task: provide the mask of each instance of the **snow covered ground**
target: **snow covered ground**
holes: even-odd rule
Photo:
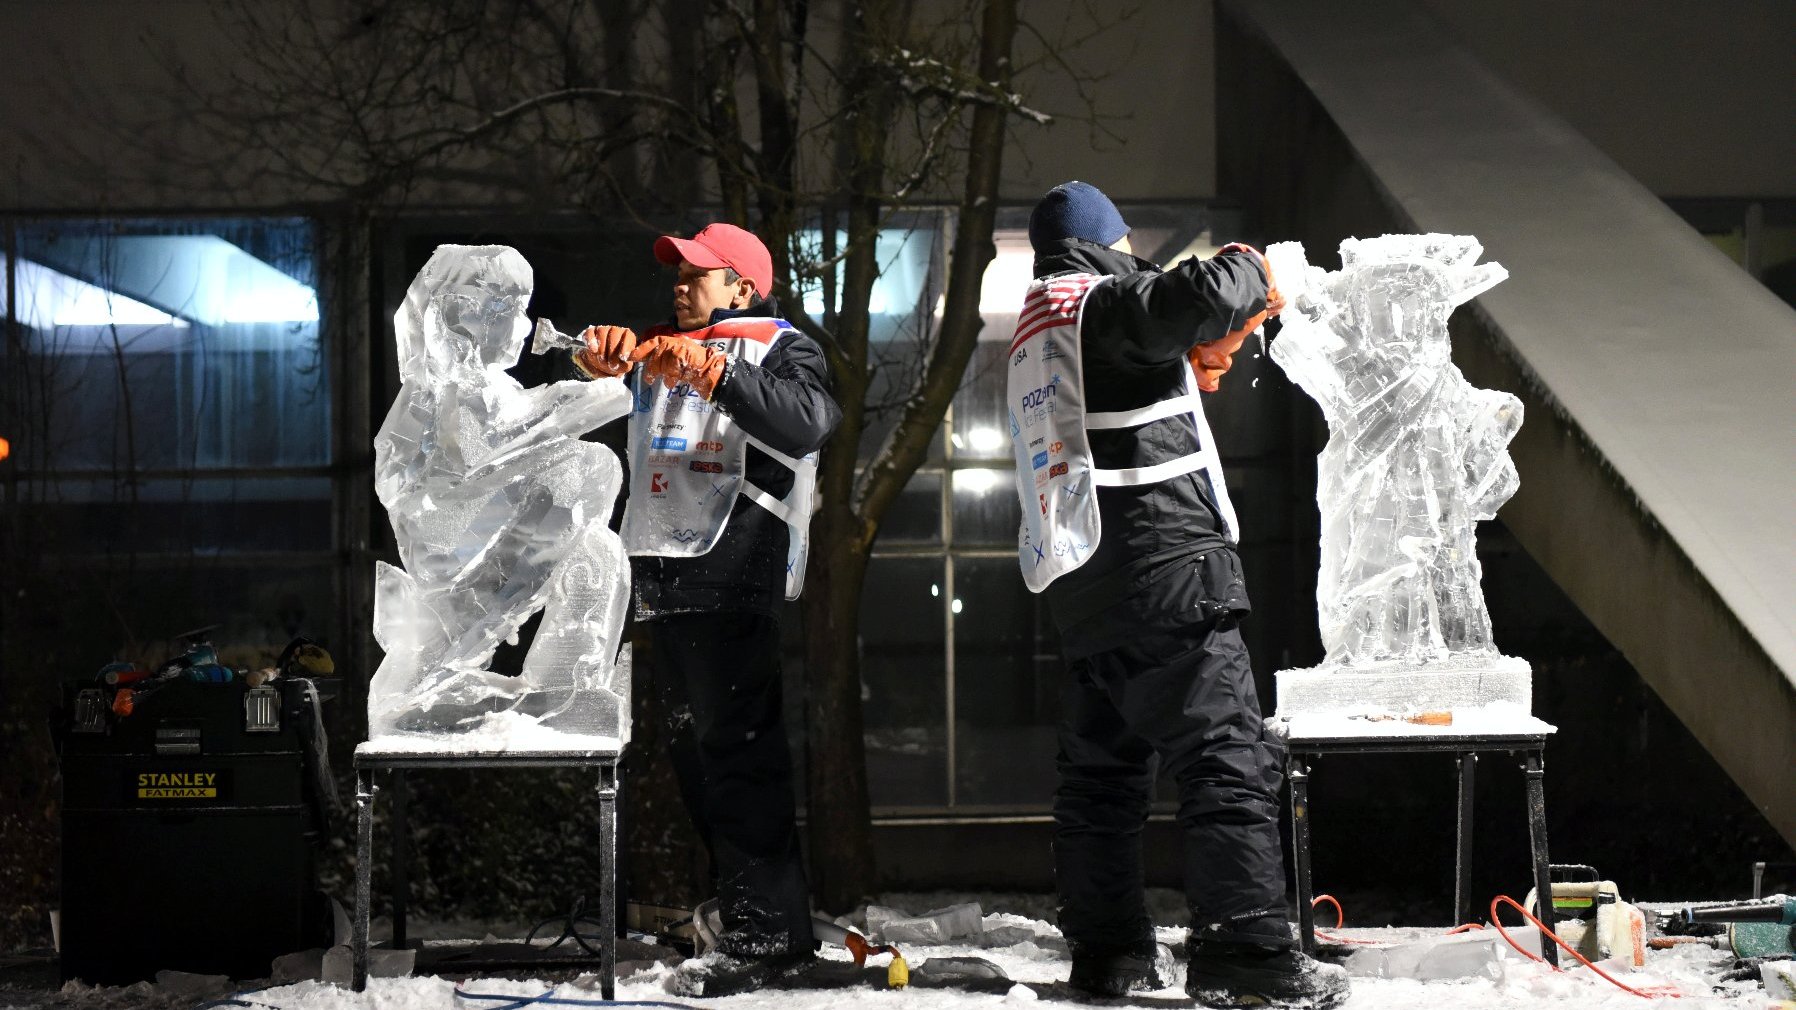
[[[646,1004],[762,1010],[821,1010],[852,1005],[870,1010],[1003,1008],[1048,1001],[1035,987],[1064,980],[1069,966],[1060,934],[1050,923],[1024,915],[994,913],[984,916],[985,938],[946,945],[910,947],[903,952],[914,971],[936,957],[980,957],[996,964],[1018,984],[1002,995],[935,989],[766,991],[716,1000],[675,997],[667,991],[671,966],[647,961],[622,965],[616,999]],[[1581,967],[1558,973],[1498,945],[1504,953],[1470,977],[1445,981],[1355,977],[1349,1007],[1364,1010],[1502,1010],[1538,1007],[1632,1007],[1649,1001],[1620,989]],[[587,975],[557,984],[523,976],[485,977],[461,982],[435,977],[373,979],[361,994],[312,980],[238,995],[243,1005],[291,1010],[505,1010],[516,1001],[548,995],[559,1002],[534,1004],[546,1008],[600,1000],[596,980]],[[1776,1005],[1757,980],[1720,981],[1733,958],[1701,945],[1685,945],[1666,950],[1648,950],[1645,968],[1633,970],[1607,965],[1618,978],[1636,988],[1662,987],[1681,996],[1679,1010],[1719,1007],[1760,1009]],[[116,1007],[193,1007],[205,1001],[198,993],[185,999],[152,986],[106,989],[72,983],[55,992],[41,992],[20,1003],[21,993],[0,991],[0,1006],[105,1010]],[[1435,936],[1439,931],[1411,929],[1344,929],[1330,934],[1366,949],[1375,944],[1409,943]],[[1152,1006],[1188,1005],[1178,984],[1137,1003]],[[1176,948],[1183,943],[1184,929],[1162,926],[1159,938]],[[514,1000],[476,999],[473,994],[506,995]],[[846,961],[845,952],[826,947],[825,955]]]

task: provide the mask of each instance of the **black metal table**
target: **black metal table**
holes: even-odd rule
[[[483,969],[515,966],[538,968],[597,966],[603,999],[614,999],[616,944],[616,803],[620,749],[488,752],[426,751],[411,749],[384,749],[372,741],[359,746],[354,757],[357,815],[357,848],[352,989],[363,992],[367,977],[372,874],[374,800],[380,789],[373,783],[376,771],[388,772],[394,800],[391,844],[393,949],[406,946],[407,832],[406,775],[412,771],[432,769],[502,769],[584,767],[598,770],[600,886],[597,916],[602,934],[599,956],[519,961],[456,961],[456,968]]]
[[[1338,724],[1320,720],[1310,728],[1301,714],[1287,720],[1274,720],[1268,727],[1283,739],[1287,748],[1286,770],[1289,783],[1296,881],[1301,935],[1305,951],[1316,950],[1311,869],[1309,778],[1311,762],[1327,754],[1437,753],[1454,756],[1458,767],[1458,803],[1455,860],[1454,914],[1458,923],[1472,921],[1470,902],[1471,840],[1473,829],[1473,792],[1477,759],[1480,753],[1506,753],[1520,758],[1525,777],[1527,815],[1536,892],[1543,896],[1535,913],[1550,931],[1553,923],[1544,803],[1544,746],[1553,726],[1530,718],[1531,726],[1517,732],[1454,732],[1447,728],[1419,727],[1393,722],[1391,732],[1341,733]],[[1540,950],[1549,963],[1557,965],[1557,948],[1543,932]]]

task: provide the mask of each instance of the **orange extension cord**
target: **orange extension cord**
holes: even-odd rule
[[[1626,992],[1642,998],[1678,998],[1687,995],[1673,986],[1658,986],[1636,988],[1623,983],[1592,963],[1545,926],[1541,921],[1512,898],[1500,895],[1491,901],[1490,920],[1492,926],[1512,948],[1530,960],[1546,963],[1544,958],[1523,948],[1503,928],[1498,911],[1500,905],[1509,905],[1537,927],[1557,945],[1605,980]],[[1323,894],[1312,899],[1312,908],[1325,901],[1332,905],[1336,913],[1337,920],[1334,928],[1340,929],[1344,921],[1344,911],[1338,900],[1331,895]],[[1390,946],[1379,942],[1332,936],[1316,928],[1315,935],[1329,942],[1373,946]],[[1465,923],[1447,931],[1447,935],[1485,928],[1479,923]],[[1560,967],[1548,964],[1554,972],[1564,972]]]

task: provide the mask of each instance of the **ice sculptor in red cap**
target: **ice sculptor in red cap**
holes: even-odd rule
[[[754,283],[757,294],[765,297],[771,293],[772,279],[771,256],[763,242],[750,232],[729,223],[714,223],[701,230],[691,240],[662,235],[654,244],[654,256],[663,264],[676,265],[683,261],[706,270],[727,267]]]

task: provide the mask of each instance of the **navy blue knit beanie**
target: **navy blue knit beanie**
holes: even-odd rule
[[[1073,181],[1056,186],[1041,199],[1032,211],[1028,228],[1030,241],[1037,256],[1047,253],[1054,242],[1069,238],[1077,238],[1107,247],[1129,233],[1130,229],[1111,200],[1095,187],[1083,182]]]

